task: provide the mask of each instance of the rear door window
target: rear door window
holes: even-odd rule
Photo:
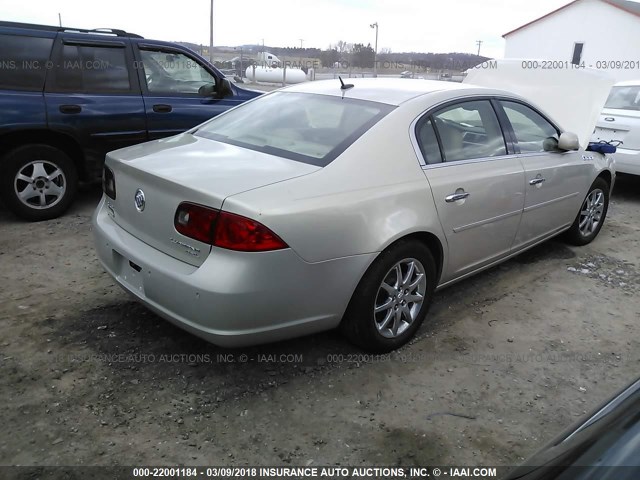
[[[128,93],[132,91],[132,85],[129,70],[127,64],[125,45],[104,46],[64,44],[55,66],[55,77],[53,89],[60,92],[105,93]]]
[[[507,155],[506,146],[503,134],[495,112],[489,100],[479,100],[477,101],[467,101],[447,107],[433,114],[432,118],[442,146],[442,152],[445,162],[457,161]]]
[[[33,91],[42,91],[53,42],[52,38],[45,38],[15,35],[0,34],[0,88]]]

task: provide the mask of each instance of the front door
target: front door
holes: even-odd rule
[[[150,138],[155,139],[173,135],[183,132],[243,102],[232,95],[222,98],[218,98],[216,91],[220,86],[220,80],[194,57],[168,47],[164,49],[142,45],[138,51],[140,58],[138,64],[142,66],[140,78],[143,87],[144,101]]]
[[[562,152],[551,149],[554,143],[549,137],[558,138],[559,130],[539,113],[523,103],[512,101],[501,100],[499,104],[503,109],[513,133],[515,148],[525,171],[525,203],[522,219],[514,245],[514,249],[524,248],[571,225],[575,219],[588,186],[591,164],[581,157],[594,154],[587,152]]]

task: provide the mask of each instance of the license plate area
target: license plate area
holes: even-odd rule
[[[118,272],[117,279],[128,286],[133,290],[139,292],[140,294],[144,294],[144,283],[143,270],[141,266],[130,260],[114,250],[113,254],[116,260],[116,265],[118,265]]]

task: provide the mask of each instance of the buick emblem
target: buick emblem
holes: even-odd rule
[[[141,212],[144,210],[146,203],[145,196],[144,192],[140,189],[137,189],[134,198],[136,209]]]

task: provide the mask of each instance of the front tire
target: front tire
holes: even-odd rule
[[[0,162],[0,193],[8,208],[19,217],[29,221],[38,221],[56,218],[65,212],[71,204],[77,190],[78,176],[74,162],[62,150],[46,145],[25,145],[17,148],[9,152]]]
[[[341,328],[345,336],[353,343],[367,350],[377,352],[387,352],[398,348],[408,342],[414,335],[426,317],[436,285],[436,265],[430,250],[427,246],[415,240],[399,242],[382,252],[369,268],[361,280],[354,293],[341,324]]]
[[[567,232],[565,237],[568,243],[578,246],[586,245],[595,239],[602,227],[608,210],[610,185],[603,178],[597,178],[592,185],[584,200],[573,224]]]

